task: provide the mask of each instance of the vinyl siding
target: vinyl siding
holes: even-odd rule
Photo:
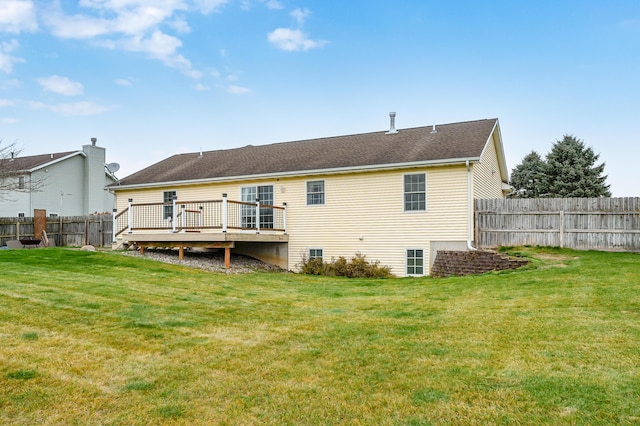
[[[374,172],[250,181],[242,182],[117,191],[118,212],[127,207],[127,198],[133,198],[134,203],[162,202],[162,195],[165,190],[176,190],[178,200],[207,200],[220,199],[226,191],[230,200],[240,200],[240,187],[254,185],[274,185],[274,205],[287,204],[287,228],[289,236],[289,269],[295,270],[309,248],[323,248],[325,261],[342,256],[350,259],[358,252],[364,254],[371,261],[379,260],[381,264],[389,266],[394,274],[404,277],[406,249],[424,249],[425,259],[429,259],[429,241],[465,241],[467,237],[467,176],[465,166],[456,166],[381,172]],[[426,173],[427,201],[427,211],[405,212],[403,208],[404,175],[408,173]],[[306,183],[310,180],[325,180],[325,205],[306,205]],[[428,273],[428,261],[425,261],[425,272]]]
[[[496,142],[497,134],[495,131],[489,140],[481,157],[481,162],[473,165],[473,194],[474,198],[482,199],[495,198],[505,198],[502,189],[502,184],[500,170],[496,148]]]

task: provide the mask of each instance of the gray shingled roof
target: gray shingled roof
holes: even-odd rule
[[[12,172],[27,172],[33,169],[55,161],[72,154],[78,153],[81,151],[71,151],[67,152],[44,154],[31,156],[17,157],[13,159],[8,159],[10,158],[0,160],[0,169]]]
[[[120,186],[131,186],[169,182],[177,182],[296,172],[300,173],[331,169],[384,166],[395,164],[479,158],[498,119],[481,120],[441,125],[436,126],[437,133],[431,133],[432,126],[398,130],[397,134],[389,134],[385,131],[369,133],[254,146],[197,153],[178,154],[152,165],[121,180]]]

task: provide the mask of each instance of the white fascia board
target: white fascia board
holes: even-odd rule
[[[86,157],[85,153],[81,151],[78,151],[63,157],[58,158],[35,167],[29,170],[29,172],[33,172],[50,166],[60,162],[64,161],[77,155],[82,155],[80,156]]]
[[[277,178],[338,174],[344,174],[375,171],[384,171],[411,168],[428,167],[436,167],[456,165],[465,165],[468,160],[471,163],[476,163],[480,161],[480,157],[472,157],[468,158],[462,158],[439,160],[415,162],[400,163],[384,165],[375,165],[351,167],[309,170],[249,175],[202,179],[181,181],[172,181],[131,185],[121,185],[110,187],[113,191],[123,190],[152,188],[169,186],[173,187],[200,184],[228,182]]]

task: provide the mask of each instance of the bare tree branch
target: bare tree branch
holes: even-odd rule
[[[0,139],[0,201],[12,201],[11,194],[20,192],[24,193],[37,192],[41,190],[45,183],[45,176],[33,176],[28,166],[28,162],[24,161],[24,157],[18,156],[23,150],[14,142],[10,144],[5,144]]]

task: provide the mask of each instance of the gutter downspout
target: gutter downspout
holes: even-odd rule
[[[466,160],[468,191],[468,231],[467,246],[468,250],[473,251],[477,250],[472,244],[472,226],[473,228],[472,219],[472,204],[471,177],[471,169],[470,165],[469,160]]]

